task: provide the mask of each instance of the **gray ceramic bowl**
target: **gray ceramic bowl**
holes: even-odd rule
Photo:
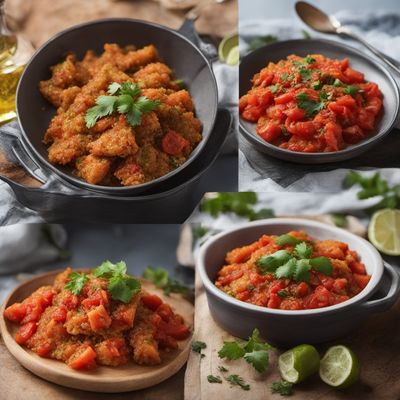
[[[351,67],[364,73],[367,81],[377,82],[383,94],[383,112],[377,124],[375,132],[359,143],[349,146],[345,149],[335,152],[308,153],[296,152],[280,148],[264,140],[257,134],[255,129],[256,125],[240,118],[240,131],[244,138],[262,152],[277,158],[292,162],[307,164],[320,164],[341,161],[356,157],[381,141],[393,128],[399,115],[399,89],[389,70],[377,59],[354,48],[340,42],[320,39],[301,39],[278,42],[268,45],[256,50],[243,58],[240,65],[239,84],[239,93],[241,97],[251,88],[253,76],[270,62],[277,62],[291,54],[296,54],[300,56],[305,56],[309,54],[322,54],[328,57],[340,59],[349,58]]]
[[[371,314],[389,309],[394,303],[399,294],[400,280],[398,273],[389,265],[384,263],[379,253],[369,242],[347,231],[317,222],[300,219],[283,219],[278,218],[249,223],[216,235],[206,242],[200,249],[196,265],[205,288],[210,312],[215,321],[225,330],[235,336],[246,339],[254,328],[258,328],[265,339],[273,344],[284,347],[305,343],[317,343],[336,339],[347,334],[358,326]],[[264,234],[283,234],[293,230],[304,230],[314,238],[339,240],[348,244],[351,249],[357,251],[371,278],[365,289],[357,295],[342,303],[324,308],[305,310],[287,310],[271,309],[239,301],[217,288],[214,284],[218,272],[224,264],[225,254],[233,248],[251,243]]]

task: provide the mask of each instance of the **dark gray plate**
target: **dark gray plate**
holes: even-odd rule
[[[376,131],[367,138],[359,143],[337,152],[317,153],[307,153],[295,152],[280,148],[263,140],[255,131],[256,124],[240,119],[240,133],[260,151],[274,157],[288,161],[307,164],[320,164],[341,161],[353,158],[375,145],[385,137],[395,125],[399,111],[399,88],[390,73],[381,62],[349,46],[333,41],[318,39],[308,39],[306,40],[293,40],[280,42],[265,46],[244,57],[240,65],[239,88],[240,96],[245,95],[252,85],[251,80],[253,76],[270,62],[276,62],[287,57],[289,55],[294,54],[305,57],[309,54],[322,54],[328,57],[340,59],[349,58],[351,67],[364,73],[367,81],[372,81],[378,84],[383,95],[383,113],[376,127]]]
[[[210,136],[215,122],[218,102],[216,81],[208,61],[196,45],[186,38],[183,34],[187,35],[191,40],[197,36],[187,20],[182,27],[182,34],[166,27],[138,20],[118,18],[101,20],[78,25],[57,34],[41,47],[35,54],[25,69],[17,89],[17,112],[23,135],[24,142],[42,163],[54,172],[75,185],[94,191],[115,195],[127,195],[137,194],[154,187],[167,180],[183,169],[188,167],[200,153]],[[203,124],[203,138],[184,165],[155,180],[141,185],[126,187],[111,187],[89,184],[71,174],[71,168],[54,166],[47,161],[47,148],[42,142],[44,134],[56,110],[43,98],[38,88],[39,81],[50,78],[50,67],[60,62],[67,53],[72,52],[76,53],[78,58],[82,58],[87,50],[92,49],[97,53],[101,53],[104,43],[116,43],[122,46],[130,44],[140,47],[153,43],[157,48],[161,57],[175,72],[177,78],[183,79],[194,101],[197,116]]]

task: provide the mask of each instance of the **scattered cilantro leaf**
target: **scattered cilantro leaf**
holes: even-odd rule
[[[311,269],[310,260],[305,259],[301,259],[296,262],[296,266],[295,271],[293,277],[297,282],[302,281],[309,282],[311,277],[310,272]]]
[[[310,56],[306,56],[304,59],[304,63],[305,62],[308,64],[312,64],[316,62],[316,59]]]
[[[71,272],[69,275],[69,282],[63,287],[66,289],[70,291],[74,294],[76,295],[80,294],[80,293],[84,286],[89,280],[89,278],[85,273]]]
[[[349,85],[347,86],[343,89],[345,93],[350,95],[354,95],[358,93],[359,93],[360,89],[356,86]]]
[[[342,81],[336,78],[333,83],[333,86],[338,87],[343,85]]]
[[[289,278],[293,276],[296,270],[296,260],[295,258],[291,258],[290,260],[283,265],[276,269],[275,274],[276,278],[280,279],[285,277]]]
[[[323,85],[323,83],[319,80],[318,80],[314,82],[312,87],[313,87],[314,90],[318,90],[322,89]]]
[[[306,242],[302,242],[298,244],[297,244],[294,249],[296,256],[302,259],[306,259],[310,257],[312,255],[313,249],[311,246],[307,245],[307,243]]]
[[[259,258],[256,262],[256,264],[260,270],[261,274],[271,273],[275,272],[277,268],[288,262],[292,255],[285,250],[278,250],[278,251],[270,255],[263,256]]]
[[[347,226],[347,220],[346,215],[338,213],[333,213],[335,214],[331,214],[331,219],[332,221],[336,226],[341,227],[343,228]]]
[[[322,110],[325,106],[325,102],[321,101],[312,100],[308,99],[308,95],[305,93],[299,93],[296,97],[298,107],[306,111],[307,116],[310,117]]]
[[[155,268],[151,266],[149,266],[144,269],[143,273],[143,277],[148,280],[152,282],[159,288],[163,289],[165,295],[168,296],[172,293],[179,293],[184,295],[189,292],[189,288],[181,282],[177,280],[171,278],[169,273],[166,269],[159,267]]]
[[[200,226],[196,226],[198,227],[192,227],[192,232],[194,237],[197,239],[201,238],[206,235],[209,230],[208,229],[208,228]]]
[[[333,269],[333,267],[331,262],[328,257],[321,256],[320,257],[316,257],[309,260],[310,263],[313,268],[319,272],[323,273],[325,275],[332,275]]]
[[[289,382],[283,380],[281,381],[276,381],[272,383],[271,388],[271,393],[275,394],[279,394],[282,396],[288,396],[292,395],[293,391],[293,384]]]
[[[253,51],[265,45],[277,42],[278,40],[278,38],[276,36],[272,35],[264,35],[266,36],[261,36],[254,39],[249,43],[249,47],[248,47],[250,51]]]
[[[205,349],[207,346],[205,342],[199,341],[192,341],[191,346],[193,352],[201,353],[201,350]]]
[[[269,86],[270,91],[274,94],[279,90],[279,85],[276,84],[274,85]]]
[[[97,120],[105,116],[111,115],[113,113],[117,98],[116,96],[99,96],[96,100],[96,105],[88,109],[85,115],[85,120],[87,128],[91,128],[96,124]]]
[[[186,87],[185,82],[181,79],[177,79],[172,82],[177,85],[179,88],[184,89]]]
[[[250,385],[245,383],[245,382],[243,379],[243,378],[236,374],[232,374],[234,375],[229,375],[226,379],[227,381],[233,385],[236,385],[240,387],[244,390],[246,391],[250,390]]]
[[[218,355],[221,358],[226,358],[230,360],[235,360],[243,357],[246,352],[240,345],[237,341],[233,341],[229,342],[224,342],[224,343],[223,347],[219,350]]]
[[[209,375],[207,377],[208,382],[211,383],[217,383],[222,384],[222,380],[219,376]]]
[[[288,75],[285,71],[281,76],[281,80],[284,81],[288,78]]]
[[[302,28],[302,32],[301,30],[304,39],[311,39],[311,36],[308,31],[307,31],[303,29]]]
[[[221,372],[229,372],[229,370],[223,366],[218,366],[218,370]]]
[[[108,86],[108,91],[106,92],[110,95],[113,95],[117,93],[121,88],[121,85],[115,81]]]
[[[309,80],[312,74],[312,70],[311,70],[306,67],[302,65],[297,70],[299,74],[300,74],[303,81],[305,81]]]
[[[284,234],[282,235],[281,235],[275,240],[276,244],[283,246],[286,245],[293,245],[293,246],[298,244],[302,241],[293,236],[288,234]]]
[[[264,350],[256,350],[247,353],[244,355],[244,359],[250,364],[260,373],[261,373],[265,372],[269,364],[269,355],[268,351]]]
[[[289,295],[289,293],[285,290],[279,290],[277,293],[279,297],[283,298],[287,298]]]
[[[114,264],[108,260],[106,261],[105,261],[98,267],[94,270],[93,275],[96,277],[110,277],[114,274],[126,274],[127,270],[126,263],[123,261],[117,262],[119,263]]]

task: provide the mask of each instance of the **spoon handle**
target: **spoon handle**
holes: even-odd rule
[[[356,34],[348,28],[346,26],[342,26],[336,29],[339,34],[343,34],[361,43],[366,47],[379,58],[383,61],[393,69],[399,74],[400,74],[400,63],[381,52],[369,43],[366,41],[360,36]]]

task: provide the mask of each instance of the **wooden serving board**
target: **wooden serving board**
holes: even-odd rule
[[[6,300],[0,310],[0,326],[3,342],[1,348],[0,357],[5,357],[6,362],[10,365],[10,360],[6,355],[2,355],[5,345],[9,351],[22,366],[42,378],[54,383],[71,388],[96,392],[118,393],[142,389],[156,385],[177,373],[186,362],[190,351],[191,336],[184,341],[179,341],[179,349],[175,351],[162,353],[163,364],[156,366],[143,366],[130,362],[124,366],[112,367],[99,366],[95,371],[75,371],[62,362],[40,357],[29,350],[18,345],[15,341],[13,336],[18,326],[5,320],[3,316],[4,310],[8,305],[21,301],[35,290],[41,286],[51,284],[54,280],[55,275],[61,271],[55,271],[34,278],[17,287]],[[149,282],[143,281],[142,285],[147,290],[160,296],[163,300],[171,305],[173,309],[183,317],[188,325],[192,328],[193,324],[193,305],[178,295],[164,296],[162,291]],[[2,362],[2,370],[4,370]]]

